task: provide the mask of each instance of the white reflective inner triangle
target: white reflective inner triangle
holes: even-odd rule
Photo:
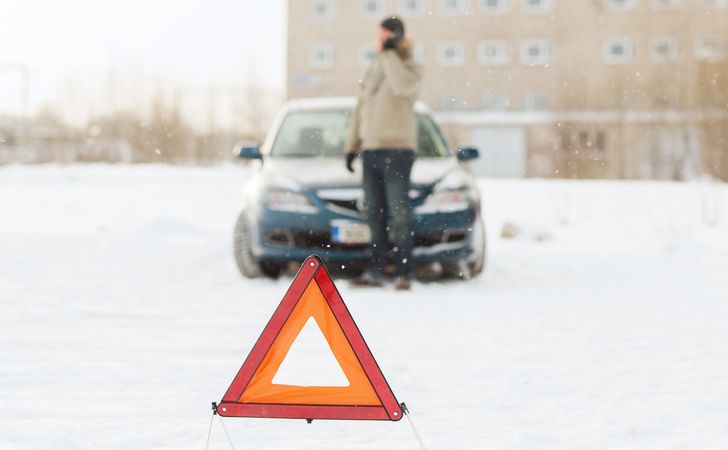
[[[272,384],[280,384],[300,386],[349,386],[349,381],[340,366],[329,346],[320,328],[314,318],[310,317],[293,343],[281,365],[272,380]]]

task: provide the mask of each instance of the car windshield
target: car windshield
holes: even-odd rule
[[[328,110],[324,111],[300,111],[287,114],[277,133],[270,152],[271,156],[278,157],[317,157],[340,156],[345,153],[345,146],[348,135],[351,112],[347,110]],[[449,155],[448,147],[439,129],[429,117],[423,114],[417,114],[418,130],[417,149],[419,157],[445,157]]]

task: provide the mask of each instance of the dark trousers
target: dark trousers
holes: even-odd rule
[[[412,212],[409,195],[411,170],[416,156],[412,150],[399,149],[379,150],[366,150],[362,151],[363,175],[363,186],[365,198],[367,221],[372,231],[371,259],[368,270],[375,277],[384,277],[384,266],[390,261],[395,264],[397,276],[412,277],[414,270],[414,262],[412,256],[413,247]],[[392,246],[390,250],[390,234]]]

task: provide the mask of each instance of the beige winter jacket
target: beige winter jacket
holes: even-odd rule
[[[369,150],[386,149],[416,149],[416,123],[413,107],[421,88],[421,69],[410,56],[409,45],[397,50],[387,50],[380,52],[370,66],[360,84],[357,105],[354,113],[347,144],[348,153],[357,153],[363,149]]]

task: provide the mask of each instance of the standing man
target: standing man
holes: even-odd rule
[[[405,26],[399,18],[392,16],[382,22],[377,38],[378,53],[360,83],[357,105],[353,116],[347,148],[346,163],[348,170],[354,171],[352,164],[358,153],[362,154],[363,182],[367,220],[372,233],[371,259],[367,269],[362,276],[352,282],[356,285],[381,286],[385,280],[384,266],[391,260],[396,266],[395,289],[408,291],[414,273],[412,215],[409,196],[410,176],[415,157],[417,126],[413,107],[420,91],[421,70],[411,56],[411,44],[405,37]],[[394,244],[390,252],[390,235]]]

